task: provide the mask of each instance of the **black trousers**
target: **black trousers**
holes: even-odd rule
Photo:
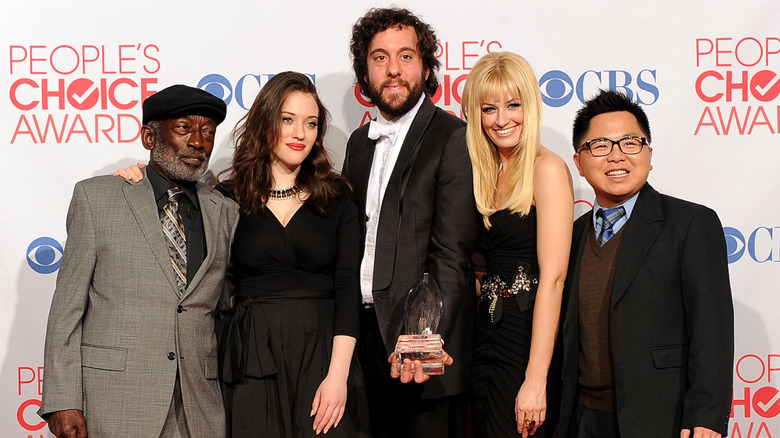
[[[570,428],[569,438],[620,438],[616,413],[587,408],[577,404],[574,412],[573,423]]]
[[[463,438],[465,434],[468,398],[467,394],[431,399],[420,399],[421,387],[414,383],[403,384],[398,380],[390,377],[389,353],[385,349],[374,308],[368,308],[361,311],[361,334],[357,344],[358,355],[366,382],[372,434],[374,438],[420,437]]]

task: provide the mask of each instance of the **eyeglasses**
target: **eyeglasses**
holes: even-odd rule
[[[644,146],[648,144],[646,138],[641,136],[626,136],[616,141],[608,138],[599,138],[586,141],[582,147],[577,151],[580,152],[587,148],[593,157],[602,157],[610,155],[615,145],[617,145],[622,153],[628,155],[632,155],[639,154]]]

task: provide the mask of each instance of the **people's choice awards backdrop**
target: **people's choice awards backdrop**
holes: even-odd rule
[[[5,438],[50,437],[46,426],[36,414],[44,375],[42,354],[46,319],[66,238],[65,217],[74,182],[149,158],[138,140],[143,99],[175,82],[200,87],[225,100],[229,117],[220,127],[211,170],[224,170],[232,156],[228,134],[272,74],[293,69],[310,75],[333,117],[326,143],[338,168],[349,133],[370,119],[374,109],[356,92],[348,51],[351,26],[371,6],[388,6],[362,1],[157,1],[111,2],[87,0],[64,2],[6,1],[0,25],[0,190],[3,208],[0,225],[0,435]],[[736,317],[733,411],[728,434],[735,437],[780,437],[780,200],[780,4],[773,0],[531,2],[442,0],[407,2],[397,4],[411,9],[434,27],[439,37],[440,88],[433,99],[437,105],[459,116],[463,84],[479,56],[504,49],[526,56],[536,71],[544,98],[544,144],[568,161],[574,178],[577,216],[589,208],[594,195],[573,165],[570,132],[574,112],[599,88],[621,89],[647,108],[652,128],[654,155],[650,182],[660,191],[710,206],[720,214],[727,242]]]

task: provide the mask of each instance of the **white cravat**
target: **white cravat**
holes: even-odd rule
[[[368,137],[373,140],[377,140],[367,188],[366,205],[365,213],[367,218],[365,245],[360,274],[362,300],[364,304],[373,303],[372,289],[377,232],[382,203],[387,186],[401,149],[403,143],[415,116],[426,96],[423,94],[415,107],[397,120],[388,121],[378,114],[377,119],[370,122]]]

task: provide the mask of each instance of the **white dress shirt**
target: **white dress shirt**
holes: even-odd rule
[[[364,304],[373,304],[373,298],[372,291],[377,229],[384,195],[402,146],[413,120],[426,97],[423,93],[415,107],[393,122],[387,120],[378,113],[376,120],[370,122],[369,137],[378,137],[374,154],[367,188],[366,207],[366,236],[364,254],[362,259],[360,275],[362,299]]]

